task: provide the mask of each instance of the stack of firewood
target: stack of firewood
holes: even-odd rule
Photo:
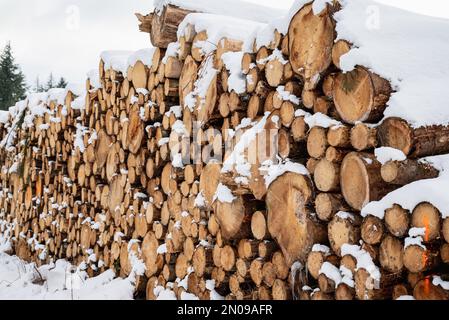
[[[124,53],[110,52],[102,55],[98,74],[88,77],[84,94],[71,90],[38,95],[13,109],[8,122],[0,125],[0,135],[2,139],[0,216],[13,230],[13,242],[17,256],[41,264],[62,258],[81,264],[91,276],[112,268],[121,276],[136,275],[136,293],[146,292],[147,299],[156,299],[161,289],[172,290],[180,300],[188,292],[202,299],[216,298],[217,294],[230,299],[389,299],[412,295],[418,299],[448,299],[449,292],[432,279],[443,275],[449,259],[449,222],[430,202],[422,202],[411,213],[396,204],[388,209],[383,217],[360,213],[366,205],[403,186],[418,180],[438,177],[439,170],[418,158],[449,152],[448,129],[441,126],[414,128],[399,118],[386,119],[378,126],[392,91],[389,82],[361,65],[347,74],[340,70],[340,57],[351,50],[351,44],[345,40],[336,41],[334,13],[340,9],[337,1],[315,16],[311,4],[304,5],[292,18],[288,32],[274,30],[271,42],[262,45],[255,40],[250,46],[237,35],[219,37],[189,16],[186,10],[169,5],[162,11],[139,17],[142,31],[149,32],[156,48],[126,55],[127,64],[113,62],[124,59]],[[380,163],[373,151],[380,146],[400,149],[408,160]],[[215,23],[237,24],[235,20],[221,17]],[[137,272],[139,260],[145,265],[145,272]]]

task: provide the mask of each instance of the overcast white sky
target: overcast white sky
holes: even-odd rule
[[[10,40],[12,44],[16,60],[21,66],[30,84],[34,83],[36,77],[40,75],[41,81],[45,81],[51,71],[57,76],[63,75],[71,82],[77,82],[84,81],[85,75],[90,69],[97,68],[100,51],[114,49],[136,50],[151,46],[148,34],[138,32],[138,25],[134,12],[149,13],[152,6],[152,0],[15,0],[0,0],[0,49]],[[449,18],[449,0],[376,0],[380,2],[397,6],[412,11],[433,16]],[[288,9],[295,0],[247,0],[247,1]]]

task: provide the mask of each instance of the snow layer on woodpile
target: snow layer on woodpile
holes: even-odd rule
[[[231,16],[243,19],[267,23],[275,18],[283,16],[285,14],[285,10],[259,5],[257,4],[239,0],[225,0],[227,1],[219,0],[154,0],[154,5],[157,13],[161,13],[164,7],[170,4],[187,10],[197,11],[207,13],[217,14]]]
[[[405,295],[398,297],[396,300],[400,301],[403,300],[401,301],[408,300],[406,301],[411,300],[415,300],[415,298],[413,296],[409,295]]]
[[[212,81],[217,75],[219,71],[213,67],[213,60],[212,56],[208,56],[199,72],[199,77],[195,82],[193,91],[187,95],[185,103],[185,107],[188,107],[193,112],[195,108],[199,111],[204,106],[206,95]]]
[[[248,129],[241,137],[230,156],[224,162],[222,170],[222,173],[226,173],[231,171],[235,169],[237,173],[244,177],[251,177],[250,169],[251,165],[248,160],[244,153],[247,148],[256,140],[258,135],[264,130],[266,122],[271,113],[266,112],[263,118],[259,122],[253,123],[252,128]]]
[[[415,127],[438,124],[449,125],[449,92],[446,87],[449,82],[449,64],[447,58],[449,54],[449,20],[434,18],[413,13],[385,5],[369,0],[341,0],[342,10],[334,14],[337,24],[336,28],[339,39],[344,39],[354,44],[355,48],[341,58],[340,64],[344,71],[352,71],[356,65],[365,66],[391,82],[395,91],[388,104],[385,117],[397,116],[406,120]]]
[[[330,263],[328,262],[324,262],[321,267],[319,271],[319,274],[323,274],[329,279],[333,281],[335,285],[335,289],[340,284],[342,280],[342,276],[339,269]]]
[[[213,14],[199,13],[194,13],[187,15],[180,25],[177,33],[178,39],[183,36],[188,24],[195,26],[195,31],[198,33],[203,31],[207,32],[208,40],[199,43],[204,54],[206,55],[217,49],[217,46],[220,40],[226,37],[230,39],[243,41],[245,45],[243,49],[246,51],[252,51],[252,42],[248,39],[254,39],[250,36],[255,33],[258,29],[264,26],[264,24],[248,20],[245,20],[227,16]]]
[[[104,51],[99,55],[104,63],[104,70],[112,69],[120,72],[125,76],[127,75],[128,65],[128,58],[135,52],[131,51],[114,50],[112,51]]]
[[[375,201],[368,204],[362,209],[361,216],[373,215],[383,219],[385,211],[390,208],[395,204],[399,205],[403,208],[411,212],[417,205],[423,202],[428,202],[435,206],[441,213],[443,218],[449,217],[449,198],[446,191],[449,190],[449,155],[442,155],[424,158],[420,161],[426,162],[432,165],[440,171],[440,176],[433,179],[426,179],[413,182],[390,193],[379,201]]]
[[[312,252],[319,252],[323,253],[327,256],[330,255],[330,248],[328,246],[319,244],[315,244],[312,248]]]
[[[368,252],[357,245],[344,244],[341,248],[341,256],[349,255],[353,257],[357,260],[356,271],[360,269],[365,269],[375,281],[380,281],[381,275],[379,268],[376,266]]]
[[[7,111],[0,111],[0,123],[5,124],[8,122],[9,118],[9,112]]]
[[[305,166],[299,163],[292,162],[288,160],[277,164],[272,163],[272,161],[268,160],[262,164],[259,170],[264,177],[265,181],[265,184],[267,188],[279,177],[289,172],[296,173],[300,175],[309,176],[309,172]]]
[[[287,12],[282,16],[277,17],[268,22],[268,24],[261,28],[260,28],[255,32],[254,37],[256,41],[256,48],[258,49],[271,43],[274,39],[274,34],[276,30],[281,34],[286,35],[288,32],[289,27],[292,19],[304,5],[310,3],[312,0],[296,0]],[[325,7],[326,2],[331,4],[332,0],[314,0],[313,6],[314,14],[319,14]]]
[[[145,48],[147,49],[142,49],[135,52],[131,54],[128,58],[127,65],[129,66],[133,66],[139,61],[141,61],[144,65],[149,66],[153,65],[152,64],[153,57],[156,50],[155,48]]]
[[[246,90],[246,78],[242,72],[241,63],[242,65],[243,52],[227,52],[222,55],[222,59],[227,70],[229,71],[230,75],[228,79],[228,91],[230,92],[234,91],[238,94],[243,94]]]
[[[118,50],[104,51],[99,55],[104,63],[104,70],[112,69],[116,71],[121,72],[124,77],[127,77],[128,68],[135,65],[139,60],[145,65],[151,67],[154,54],[156,50],[155,48],[147,48],[134,51],[128,51]]]
[[[232,191],[226,186],[221,183],[220,183],[217,188],[216,192],[213,198],[213,202],[215,202],[217,200],[223,203],[232,203],[236,198],[232,193]]]
[[[449,281],[445,281],[439,276],[434,276],[433,279],[432,283],[433,285],[442,287],[445,290],[449,290]]]
[[[67,112],[66,106],[64,106],[66,97],[69,91],[74,95],[74,101],[72,101],[71,105],[73,109],[83,109],[85,105],[86,91],[84,86],[79,84],[69,83],[65,89],[55,88],[46,92],[34,93],[29,93],[25,99],[18,102],[8,110],[9,117],[12,121],[7,120],[4,124],[7,129],[7,133],[4,138],[0,143],[0,148],[5,148],[10,151],[12,149],[17,134],[17,130],[25,128],[30,128],[34,126],[34,121],[35,117],[39,116],[41,117],[48,113],[51,117],[51,122],[59,123],[62,119],[54,117],[54,110],[52,113],[48,107],[51,101],[63,106],[62,113]],[[2,113],[5,120],[6,118],[6,113]]]
[[[100,81],[99,70],[97,69],[91,69],[87,74],[87,79],[91,80],[90,81],[91,86],[95,89],[99,89],[102,88],[101,82]]]
[[[404,153],[400,150],[394,148],[388,147],[383,147],[375,149],[375,155],[378,161],[383,165],[391,161],[403,161],[407,159],[407,158]]]
[[[168,45],[168,46],[165,54],[162,60],[163,63],[166,64],[168,60],[169,57],[177,57],[179,53],[180,45],[178,42],[173,42]]]

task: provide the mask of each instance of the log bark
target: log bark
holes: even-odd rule
[[[415,181],[426,179],[430,179],[435,178],[439,176],[439,171],[428,163],[420,161],[412,160],[407,160],[403,161],[392,161],[387,163],[382,166],[381,170],[381,174],[384,181],[392,184],[399,185],[404,185],[409,184]]]
[[[384,120],[378,129],[378,137],[380,145],[387,147],[391,147],[400,150],[410,158],[416,158],[434,155],[444,154],[449,152],[449,127],[439,125],[435,126],[413,128],[404,120],[395,117]]]

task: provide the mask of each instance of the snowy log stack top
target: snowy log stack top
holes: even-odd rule
[[[449,81],[449,21],[424,17],[364,0],[297,0],[287,13],[239,1],[204,1],[176,0],[155,2],[155,11],[148,16],[138,15],[141,30],[150,33],[154,48],[133,52],[118,51],[102,53],[99,70],[89,73],[85,88],[71,87],[29,97],[0,116],[1,152],[0,229],[11,237],[16,255],[39,264],[62,258],[81,265],[92,275],[111,269],[121,276],[135,276],[136,294],[152,299],[172,298],[183,299],[449,299],[448,265],[449,261],[449,174],[449,112],[446,86]],[[415,50],[418,41],[432,50]]]

